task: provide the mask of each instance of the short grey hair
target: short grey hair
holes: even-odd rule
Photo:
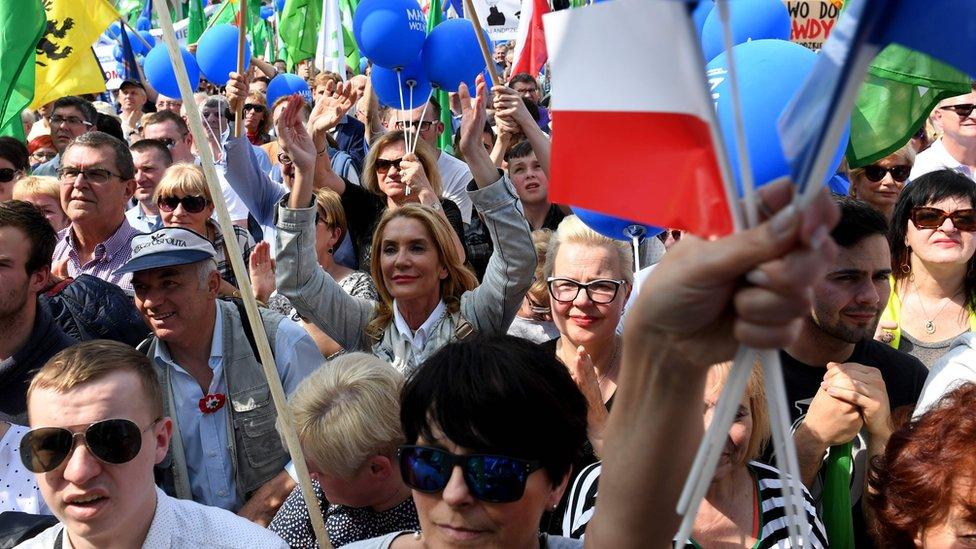
[[[199,281],[199,287],[204,288],[206,287],[211,276],[211,273],[218,272],[217,264],[214,259],[206,259],[199,262],[196,265]]]
[[[90,131],[82,134],[74,138],[65,148],[62,154],[63,159],[70,148],[78,146],[90,148],[107,148],[112,150],[116,167],[122,180],[130,180],[134,178],[135,174],[135,169],[133,159],[127,144],[113,136],[100,131]]]

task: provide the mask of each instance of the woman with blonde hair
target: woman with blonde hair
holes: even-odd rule
[[[915,159],[916,153],[911,145],[907,144],[896,151],[883,158],[865,166],[850,169],[850,183],[849,196],[863,201],[884,214],[886,218],[890,220],[896,203],[903,189],[907,182]]]
[[[70,223],[61,205],[60,198],[60,185],[57,178],[48,176],[27,176],[17,181],[14,185],[11,198],[32,203],[43,213],[56,232],[68,226]]]
[[[224,295],[239,297],[238,284],[227,254],[227,249],[219,224],[213,219],[214,203],[202,169],[196,165],[184,163],[176,163],[168,168],[154,192],[153,201],[157,204],[164,227],[182,227],[198,233],[212,242],[217,253],[215,258],[222,281],[220,293]],[[253,238],[247,230],[237,225],[232,225],[235,235],[246,266],[254,244]]]
[[[265,94],[258,92],[252,92],[247,95],[243,109],[243,119],[247,137],[251,144],[257,146],[263,145],[271,141],[269,130],[271,126],[271,118],[269,114]]]

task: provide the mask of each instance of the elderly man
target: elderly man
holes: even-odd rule
[[[166,458],[174,423],[164,415],[159,381],[147,358],[124,344],[97,339],[64,350],[47,362],[32,381],[27,395],[31,430],[25,434],[19,452],[26,468],[35,473],[42,496],[61,522],[17,547],[28,548],[142,547],[147,548],[191,547],[253,547],[284,548],[288,546],[274,534],[227,511],[168,496],[154,485],[153,466]]]
[[[971,179],[976,179],[976,112],[976,87],[973,91],[967,94],[953,97],[941,101],[934,112],[935,121],[941,126],[944,134],[928,148],[916,157],[910,176],[913,180],[927,173],[945,168],[954,170],[967,176]]]
[[[153,200],[154,192],[167,168],[174,162],[169,149],[162,141],[150,139],[143,139],[133,144],[130,148],[133,158],[135,170],[135,185],[134,197],[138,203],[126,212],[126,216],[130,224],[139,231],[147,233],[152,231],[161,226],[157,205]]]
[[[294,485],[284,469],[288,456],[274,427],[276,415],[250,327],[239,302],[217,300],[220,279],[214,259],[216,253],[210,241],[191,231],[174,226],[132,239],[132,259],[119,270],[133,275],[136,305],[154,334],[140,346],[151,359],[163,383],[166,413],[174,418],[174,449],[160,470],[163,488],[172,495],[231,510],[266,524]],[[312,340],[299,325],[278,314],[262,309],[262,319],[284,389],[288,393],[325,361]]]
[[[123,81],[118,90],[118,100],[120,108],[120,118],[123,134],[129,142],[133,140],[133,133],[138,140],[138,131],[137,127],[143,114],[143,109],[147,101],[147,93],[144,84],[140,81],[136,79],[128,79]]]
[[[33,175],[57,176],[61,162],[61,156],[68,145],[73,139],[84,133],[95,130],[95,126],[97,119],[97,112],[90,102],[75,96],[66,96],[55,101],[50,110],[51,114],[48,120],[50,126],[53,143],[59,155],[33,169]]]
[[[115,284],[131,294],[131,274],[118,275],[115,271],[129,259],[130,251],[128,244],[139,232],[126,221],[125,207],[135,188],[133,159],[126,144],[110,135],[96,131],[79,136],[65,149],[59,173],[61,204],[71,224],[60,232],[53,259],[56,273],[63,277],[76,277],[83,272]]]

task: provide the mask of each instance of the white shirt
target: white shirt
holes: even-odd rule
[[[941,137],[927,149],[917,155],[912,169],[910,173],[910,180],[914,180],[927,173],[947,168],[967,176],[971,179],[974,179],[974,170],[968,166],[964,165],[956,159],[946,150]]]
[[[287,549],[288,545],[274,533],[230,512],[191,501],[172,498],[156,487],[157,498],[156,508],[148,533],[142,545],[144,549],[196,548],[205,549],[254,548]],[[59,523],[42,532],[38,536],[18,545],[15,549],[52,548],[64,527]],[[69,537],[65,534],[62,545],[66,549],[73,547]]]
[[[11,511],[18,511],[26,513],[48,515],[52,514],[41,495],[33,473],[24,468],[19,452],[19,447],[24,434],[28,432],[29,428],[22,426],[10,424],[8,430],[0,440],[0,496],[0,512]]]
[[[472,179],[472,175],[467,164],[445,152],[441,152],[437,160],[437,164],[442,183],[442,197],[452,200],[460,208],[463,224],[470,224],[473,205],[467,193],[467,187]]]
[[[423,349],[430,334],[432,328],[445,312],[446,306],[443,300],[441,300],[423,324],[414,332],[408,325],[406,321],[400,313],[395,299],[393,305],[395,327],[398,331],[411,345],[416,353]]]

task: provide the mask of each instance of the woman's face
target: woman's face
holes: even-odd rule
[[[261,105],[246,103],[244,109],[244,124],[247,129],[252,132],[257,131],[260,127],[265,115],[265,108]]]
[[[64,228],[70,223],[66,215],[61,206],[60,200],[50,196],[34,194],[25,197],[25,201],[32,203],[41,211],[52,226],[56,232]]]
[[[907,177],[907,173],[911,170],[912,165],[899,155],[890,155],[865,168],[865,172],[860,174],[855,182],[856,188],[855,194],[857,198],[868,203],[876,209],[885,212],[891,211],[903,189],[907,179],[903,178],[899,182],[890,170],[894,169],[899,178],[903,175]],[[881,171],[877,168],[882,168],[888,170],[879,181],[873,182],[867,175],[875,175]]]
[[[584,289],[580,288],[575,300],[568,302],[560,302],[554,298],[550,300],[553,320],[561,335],[568,338],[572,346],[585,345],[592,341],[608,341],[615,337],[615,332],[630,291],[626,284],[621,284],[614,298],[610,303],[602,304],[596,303],[591,300]],[[560,245],[553,267],[552,277],[565,278],[584,283],[599,279],[623,280],[623,268],[620,264],[618,253],[605,247],[574,243],[568,243]]]
[[[915,545],[921,549],[955,549],[976,548],[976,524],[969,520],[967,511],[957,499],[953,497],[953,501],[945,518],[940,524],[932,525],[922,529],[916,534]],[[964,487],[957,487],[957,490],[970,489],[970,481],[961,483]]]
[[[5,158],[0,157],[0,201],[10,200],[12,197],[13,188],[16,182],[25,176],[24,171],[15,168],[14,164]]]
[[[317,216],[315,225],[316,233],[315,247],[317,256],[321,257],[324,253],[331,253],[328,251],[338,245],[338,240],[339,232],[334,228],[327,224],[322,220],[321,216]]]
[[[212,202],[208,202],[201,212],[191,212],[186,209],[183,203],[179,203],[174,210],[168,212],[160,207],[160,213],[164,227],[180,227],[192,230],[202,235],[207,236],[207,222],[213,214],[214,206]],[[187,195],[181,194],[174,194],[175,197],[182,198]]]
[[[528,476],[522,498],[514,502],[504,503],[490,503],[476,499],[471,493],[466,483],[460,466],[455,466],[447,485],[441,492],[430,494],[413,490],[413,496],[426,547],[470,547],[508,549],[539,548],[538,536],[540,520],[544,511],[557,505],[568,481],[568,474],[556,487],[551,483],[544,469],[536,470]],[[440,447],[457,455],[473,453],[444,438],[433,441],[418,440],[417,444]]]
[[[40,147],[34,151],[30,158],[30,163],[33,165],[38,165],[50,160],[57,155],[57,151],[52,147]]]
[[[973,256],[976,251],[976,238],[972,231],[962,231],[956,228],[951,220],[947,218],[938,229],[917,229],[913,222],[909,221],[906,234],[906,245],[910,247],[914,256],[925,263],[947,265],[965,265]],[[960,210],[974,208],[969,198],[955,197],[950,197],[937,202],[924,205],[951,213]]]
[[[400,168],[394,165],[386,169],[377,168],[377,174],[376,172],[378,186],[382,193],[388,197],[396,200],[405,194],[405,184],[400,180],[401,173]],[[403,141],[396,141],[388,144],[380,151],[377,158],[381,160],[395,160],[402,159],[406,152]]]
[[[424,300],[437,298],[440,293],[440,282],[448,276],[448,272],[442,263],[432,237],[421,222],[415,219],[406,217],[396,217],[388,222],[384,228],[380,249],[380,267],[385,286],[393,298],[402,301],[419,299]]]
[[[735,469],[744,465],[747,459],[747,453],[753,430],[753,420],[748,395],[743,395],[737,410],[734,421],[730,427],[723,451],[715,471],[713,478],[718,479],[724,478],[731,474]],[[704,427],[706,431],[711,423],[715,407],[719,399],[724,383],[716,385],[717,373],[714,367],[708,373],[704,398],[704,412],[703,417]]]

